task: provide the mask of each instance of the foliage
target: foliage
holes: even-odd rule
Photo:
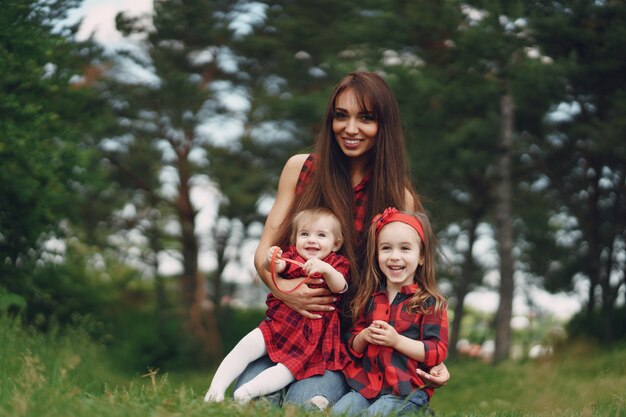
[[[54,29],[59,19],[63,18],[69,9],[78,5],[76,0],[28,1],[3,1],[0,23],[0,118],[0,272],[5,276],[12,276],[19,267],[33,266],[47,238],[63,234],[60,224],[63,219],[76,218],[80,204],[79,191],[86,187],[97,172],[93,167],[93,153],[83,146],[89,135],[97,132],[107,114],[97,93],[76,81],[100,52],[91,42],[79,43],[72,40],[76,28]]]
[[[559,3],[539,1],[530,20],[542,51],[559,67],[563,82],[559,95],[562,111],[555,105],[555,113],[548,117],[544,136],[530,138],[532,166],[541,198],[552,201],[551,215],[544,225],[547,237],[552,239],[560,256],[544,259],[545,285],[550,290],[572,289],[576,279],[584,278],[588,283],[588,296],[586,313],[591,321],[596,311],[602,310],[605,341],[613,338],[613,313],[620,295],[626,287],[624,253],[626,230],[626,197],[624,191],[626,171],[626,147],[623,142],[625,127],[622,115],[626,105],[625,97],[624,62],[615,56],[614,51],[623,49],[626,38],[623,27],[626,16],[626,8],[622,2],[571,2],[566,9]]]
[[[102,338],[109,350],[112,360],[117,368],[131,371],[142,372],[149,368],[167,370],[191,368],[195,366],[194,346],[188,335],[184,331],[184,324],[183,320],[170,312],[159,315],[155,313],[154,308],[128,306],[123,310],[111,315],[110,320],[107,324],[108,333]]]
[[[265,310],[257,309],[249,309],[223,308],[217,313],[217,318],[221,335],[223,339],[225,353],[229,351],[249,332],[258,326],[265,317]]]
[[[605,317],[601,312],[597,311],[590,315],[586,312],[580,312],[573,317],[567,324],[567,330],[573,339],[591,339],[600,342],[605,339],[606,323],[604,323]],[[618,341],[622,341],[626,340],[626,307],[623,306],[614,310],[610,330],[613,340]]]
[[[26,302],[24,298],[14,293],[10,293],[7,289],[0,285],[0,314],[6,314],[8,313],[12,314],[21,310],[26,306]]]
[[[204,273],[199,266],[200,250],[204,240],[208,242],[218,261],[215,292],[219,292],[219,281],[225,262],[223,244],[230,233],[220,234],[215,224],[201,242],[197,214],[205,207],[199,207],[191,194],[205,195],[221,206],[221,212],[234,216],[249,215],[248,222],[255,219],[255,204],[262,190],[264,174],[260,169],[251,176],[242,175],[241,166],[233,164],[233,160],[251,161],[242,154],[229,151],[232,146],[215,146],[220,139],[214,129],[206,127],[208,121],[220,127],[223,120],[238,117],[237,111],[231,110],[225,103],[224,97],[232,93],[237,70],[230,48],[235,31],[229,24],[236,13],[236,3],[229,1],[195,1],[183,2],[167,1],[155,3],[150,22],[119,14],[116,18],[116,26],[126,37],[141,35],[140,50],[121,52],[117,62],[118,73],[112,72],[108,80],[111,99],[119,113],[116,136],[103,138],[100,143],[110,167],[111,178],[129,195],[129,205],[137,213],[128,226],[148,243],[141,247],[142,258],[151,260],[152,274],[159,276],[159,257],[167,250],[179,260],[182,268],[179,278],[182,306],[187,315],[186,325],[203,349],[203,357],[213,359],[220,354],[221,345],[212,310],[203,307],[208,304]],[[123,70],[123,57],[147,68],[151,78],[130,80],[119,75]],[[221,298],[218,293],[212,298],[217,305]]]

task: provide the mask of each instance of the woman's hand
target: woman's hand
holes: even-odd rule
[[[450,378],[450,374],[445,364],[443,362],[439,364],[432,367],[429,373],[427,373],[422,370],[418,368],[416,371],[418,376],[429,386],[433,388],[439,388],[445,386],[448,382]]]
[[[301,286],[293,292],[287,294],[281,291],[289,291],[294,288],[305,278],[291,279],[284,279],[276,276],[276,279],[279,290],[275,291],[274,295],[282,301],[289,307],[307,318],[314,319],[322,318],[317,312],[333,311],[335,307],[331,304],[336,301],[336,297],[326,288],[311,288],[306,284]],[[309,278],[309,283],[316,284],[322,284],[325,280],[317,278],[313,279]]]

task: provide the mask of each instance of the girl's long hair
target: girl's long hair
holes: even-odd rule
[[[342,252],[351,261],[351,278],[349,299],[354,289],[360,287],[360,273],[365,255],[365,233],[358,234],[354,225],[354,195],[350,170],[349,159],[342,151],[337,142],[332,128],[337,98],[343,92],[350,89],[355,93],[361,111],[371,112],[378,123],[378,131],[372,148],[369,152],[368,168],[371,173],[371,179],[367,186],[367,197],[364,224],[366,228],[374,215],[391,206],[411,210],[423,210],[420,200],[410,181],[404,137],[398,106],[395,96],[381,76],[371,72],[354,72],[349,74],[340,81],[331,94],[323,122],[323,126],[316,139],[314,146],[315,161],[314,172],[309,181],[290,209],[290,217],[285,220],[278,234],[281,246],[289,241],[289,226],[295,213],[310,207],[327,207],[340,219],[345,240]],[[411,194],[416,207],[406,207],[406,192]]]
[[[428,218],[423,212],[416,213],[404,212],[417,218],[423,226],[425,241],[421,242],[421,253],[424,258],[424,264],[417,267],[415,274],[415,281],[418,285],[418,289],[408,304],[409,311],[427,313],[434,311],[439,311],[445,308],[445,298],[440,291],[437,283],[435,269],[435,261],[437,253],[437,242]],[[367,256],[361,284],[358,289],[351,303],[351,310],[354,317],[358,317],[365,311],[372,296],[386,280],[378,262],[376,224],[371,224],[368,231]],[[432,296],[435,300],[434,308],[428,301]]]

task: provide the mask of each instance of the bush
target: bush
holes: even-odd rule
[[[239,340],[249,332],[258,326],[265,317],[265,309],[237,309],[229,307],[222,307],[216,311],[216,317],[225,353],[229,352],[237,344]]]
[[[124,311],[118,312],[107,325],[111,332],[104,338],[115,362],[120,368],[129,371],[143,372],[150,368],[165,370],[179,369],[193,366],[192,356],[189,351],[189,342],[183,330],[183,323],[179,318],[171,314],[160,316],[152,309],[145,308],[141,309],[127,307]]]
[[[574,338],[590,338],[599,341],[607,341],[607,336],[605,333],[605,320],[600,312],[596,311],[590,316],[585,312],[580,312],[573,317],[567,325],[567,330],[569,335]],[[610,341],[615,341],[626,340],[626,306],[622,306],[613,310],[613,322],[609,329],[610,335]]]

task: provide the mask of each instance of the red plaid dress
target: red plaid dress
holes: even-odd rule
[[[322,317],[318,319],[308,319],[290,308],[271,294],[266,299],[267,309],[266,318],[259,326],[264,338],[269,356],[273,362],[281,363],[287,367],[298,381],[314,375],[321,375],[327,370],[342,370],[350,359],[341,340],[341,336],[339,314],[337,309],[331,312],[318,312]],[[332,253],[323,260],[332,266],[347,279],[350,265],[346,258],[336,253]],[[284,278],[297,278],[306,276],[306,272],[299,266],[287,263],[287,269],[280,275]],[[289,251],[283,253],[282,257],[292,259],[304,263],[304,259],[291,247]],[[324,284],[315,285],[309,287],[328,287]]]
[[[374,293],[366,311],[358,320],[351,331],[352,335],[348,343],[349,349],[355,360],[351,361],[343,371],[350,386],[368,399],[374,399],[383,394],[389,394],[405,397],[417,389],[423,389],[430,398],[434,391],[417,376],[416,370],[417,366],[427,371],[433,366],[443,361],[447,355],[448,332],[447,310],[425,314],[407,311],[407,304],[417,289],[417,283],[403,287],[390,305],[384,288]],[[398,333],[415,340],[423,340],[425,347],[425,362],[419,362],[404,355],[390,347],[369,344],[364,352],[360,354],[351,349],[354,337],[369,325],[374,320],[384,320],[393,326]],[[428,300],[429,305],[434,306],[434,297]]]

